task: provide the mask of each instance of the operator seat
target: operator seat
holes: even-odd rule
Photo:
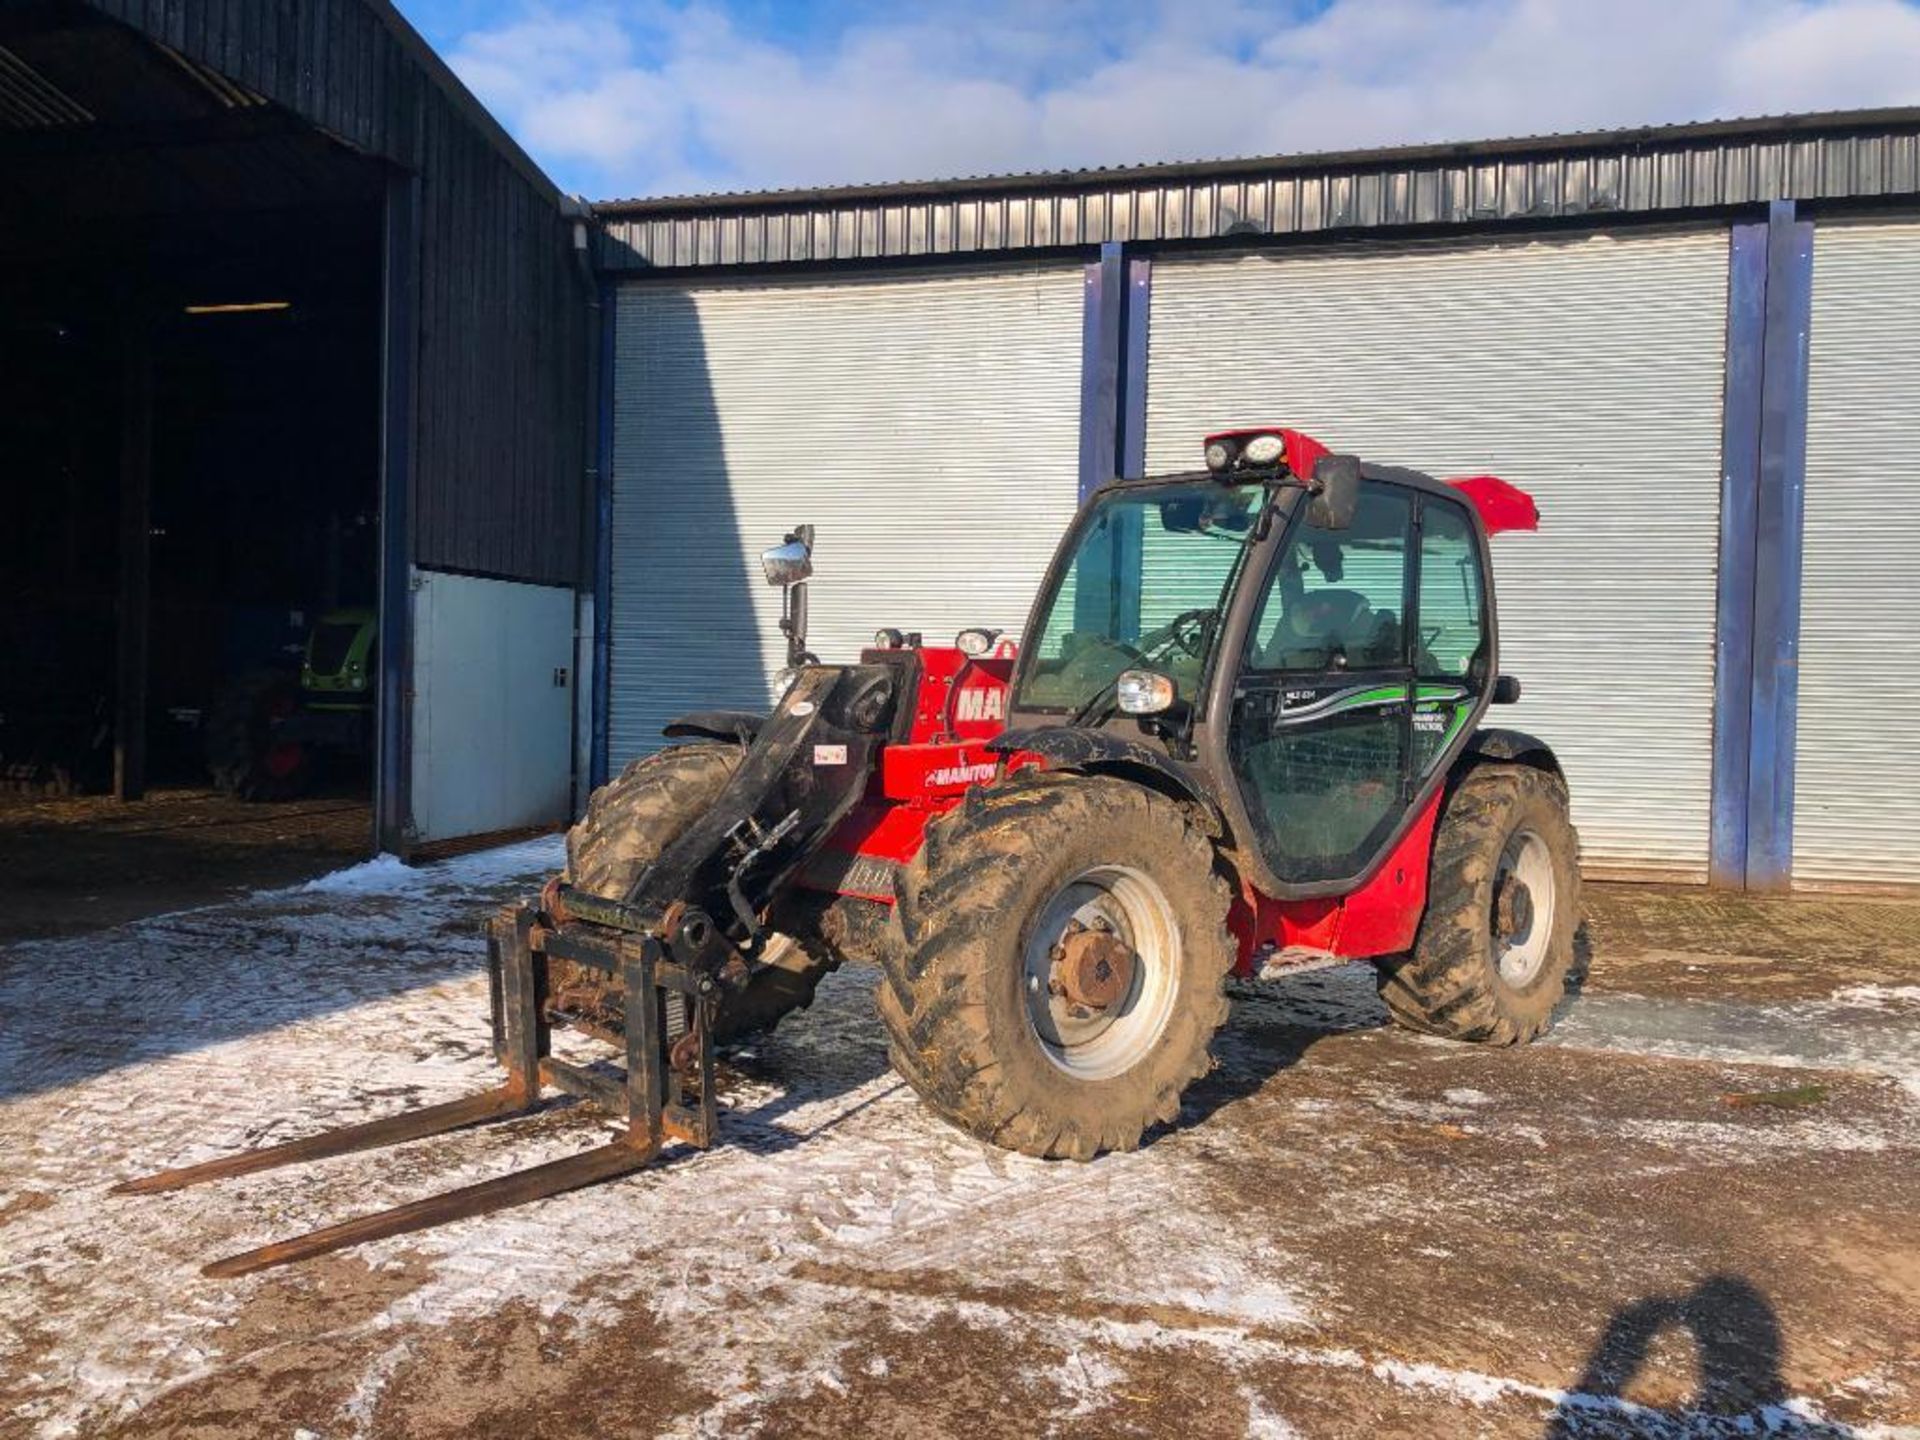
[[[1364,594],[1351,589],[1323,589],[1302,595],[1284,606],[1283,614],[1260,653],[1259,662],[1263,669],[1320,669],[1329,665],[1335,655],[1345,655],[1350,665],[1359,666],[1379,624]]]

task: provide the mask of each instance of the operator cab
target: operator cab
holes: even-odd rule
[[[1035,607],[1015,676],[1010,725],[1027,735],[1053,728],[1094,729],[1134,747],[1149,746],[1199,794],[1211,795],[1276,894],[1330,893],[1353,883],[1393,844],[1445,775],[1496,690],[1497,640],[1490,594],[1485,500],[1503,505],[1496,528],[1531,527],[1532,502],[1502,481],[1476,476],[1473,489],[1336,455],[1300,432],[1270,427],[1207,436],[1206,471],[1110,484],[1089,500],[1063,543]]]

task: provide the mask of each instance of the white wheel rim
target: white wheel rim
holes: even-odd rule
[[[1156,1046],[1174,1012],[1178,989],[1180,937],[1171,906],[1158,884],[1140,871],[1118,866],[1091,869],[1069,880],[1040,911],[1024,951],[1021,981],[1028,1024],[1043,1052],[1056,1067],[1077,1079],[1096,1080],[1118,1075],[1132,1068]],[[1133,954],[1133,974],[1126,994],[1102,1012],[1074,1006],[1053,987],[1057,948],[1067,935],[1080,928],[1106,928],[1126,944]]]
[[[1514,988],[1524,988],[1538,976],[1547,958],[1553,932],[1557,897],[1551,848],[1538,833],[1526,828],[1511,836],[1502,854],[1495,881],[1492,930],[1496,963],[1501,979]],[[1501,892],[1515,885],[1525,887],[1526,914],[1504,931],[1499,918]]]

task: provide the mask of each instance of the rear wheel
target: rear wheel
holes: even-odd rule
[[[644,868],[716,801],[745,754],[738,746],[697,742],[671,747],[631,763],[621,776],[593,793],[585,816],[568,832],[567,880],[575,887],[602,898],[624,899]],[[819,982],[837,963],[822,945],[810,949],[789,936],[771,936],[746,986],[725,996],[715,1023],[715,1040],[725,1042],[772,1028],[787,1013],[810,1006]],[[604,1029],[618,1031],[622,1022],[616,987],[597,972],[559,960],[552,962],[551,989],[555,1005],[586,1015]]]
[[[1555,775],[1527,766],[1494,764],[1473,768],[1448,796],[1436,831],[1427,906],[1412,953],[1380,967],[1380,993],[1396,1021],[1410,1028],[1450,1038],[1497,1044],[1525,1043],[1546,1032],[1579,977],[1575,942],[1580,912],[1579,842],[1570,820],[1564,783]]]
[[[1223,984],[1237,953],[1226,927],[1230,891],[1215,870],[1212,846],[1172,800],[1127,782],[1098,777],[1047,774],[971,791],[959,808],[929,827],[926,843],[900,880],[879,1002],[894,1066],[942,1116],[983,1139],[1033,1155],[1087,1159],[1104,1150],[1134,1148],[1150,1125],[1175,1119],[1184,1087],[1210,1068],[1209,1044],[1228,1013]]]

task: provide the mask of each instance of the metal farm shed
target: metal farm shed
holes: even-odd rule
[[[599,203],[609,366],[605,456],[610,512],[599,572],[601,770],[655,744],[665,712],[692,702],[760,704],[777,658],[769,597],[753,585],[751,553],[800,520],[820,525],[815,631],[838,654],[881,623],[940,635],[974,623],[1018,630],[1051,542],[1080,496],[1110,476],[1191,467],[1203,432],[1238,424],[1295,423],[1341,448],[1442,473],[1501,472],[1541,497],[1544,530],[1499,547],[1507,658],[1527,687],[1514,722],[1545,734],[1568,763],[1588,865],[1597,873],[1742,886],[1920,884],[1920,762],[1894,740],[1897,716],[1920,705],[1920,636],[1891,618],[1920,609],[1913,512],[1894,493],[1920,423],[1899,392],[1920,344],[1920,110],[1784,117],[1467,144],[920,183]],[[688,642],[698,617],[731,661]]]

